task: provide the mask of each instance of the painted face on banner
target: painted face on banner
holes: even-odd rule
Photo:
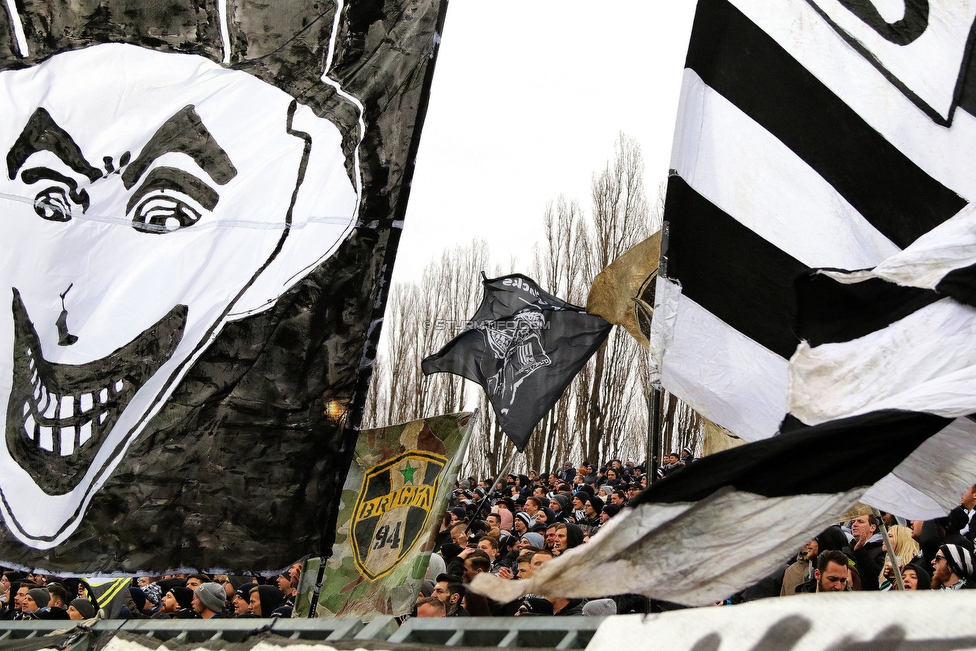
[[[112,44],[59,54],[33,68],[0,73],[0,150],[4,155],[0,186],[0,292],[7,296],[0,304],[0,408],[4,414],[5,436],[0,451],[0,511],[8,528],[25,543],[38,548],[52,547],[72,533],[92,496],[225,322],[266,308],[332,252],[352,225],[358,197],[347,175],[339,130],[280,90],[244,72],[225,69],[201,57]]]

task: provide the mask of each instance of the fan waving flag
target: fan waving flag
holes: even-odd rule
[[[894,468],[913,450],[930,442],[934,434],[953,428],[952,420],[927,414],[894,411],[847,419],[796,431],[708,456],[654,484],[630,502],[631,507],[614,517],[588,542],[545,563],[530,579],[513,581],[481,574],[472,581],[470,589],[506,603],[524,594],[541,594],[553,597],[599,597],[611,594],[633,593],[691,606],[712,605],[758,582],[778,568],[806,542],[832,523],[859,499],[865,490]]]
[[[976,412],[969,324],[973,321],[973,251],[960,251],[973,237],[963,237],[976,193],[976,132],[970,127],[976,114],[976,71],[968,41],[976,19],[976,3],[941,0],[908,4],[903,19],[891,25],[871,4],[828,0],[700,0],[686,62],[665,210],[669,230],[666,278],[658,278],[651,337],[663,386],[708,418],[750,442],[776,435],[785,420],[813,424],[891,409],[905,409],[955,418]],[[936,517],[951,509],[976,472],[976,424],[960,417],[952,434],[940,434],[866,494],[864,501],[916,520]]]
[[[422,369],[426,375],[441,372],[454,373],[481,384],[488,396],[500,426],[521,452],[524,448],[534,427],[556,402],[579,371],[604,342],[612,326],[603,318],[586,314],[584,309],[570,304],[543,291],[536,282],[519,274],[483,280],[484,296],[481,305],[464,330],[439,351],[423,360]]]

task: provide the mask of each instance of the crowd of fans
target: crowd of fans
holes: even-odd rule
[[[159,577],[141,576],[123,594],[122,605],[110,606],[111,612],[99,606],[95,590],[83,579],[53,577],[37,573],[23,573],[11,570],[4,571],[0,580],[0,620],[86,620],[97,616],[109,618],[148,619],[270,618],[291,617],[302,567],[300,562],[292,565],[286,572],[270,577],[233,577],[225,575],[189,574],[172,574]]]
[[[417,616],[498,616],[608,614],[669,610],[680,606],[632,595],[611,595],[597,600],[563,599],[534,595],[503,605],[466,590],[467,584],[480,572],[490,572],[504,579],[529,578],[544,563],[574,547],[585,544],[608,520],[617,516],[648,483],[643,464],[613,460],[602,466],[564,464],[561,470],[543,475],[511,475],[494,486],[470,477],[460,482],[453,494],[450,511],[444,515],[425,585],[418,602]],[[948,517],[927,521],[908,521],[893,514],[881,513],[881,521],[868,511],[854,513],[848,521],[829,527],[807,543],[770,576],[751,587],[726,599],[725,604],[811,592],[899,589],[899,575],[906,590],[975,588],[973,539],[976,534],[976,486],[970,487]],[[695,461],[691,448],[664,456],[664,465],[656,469],[658,476],[668,475]],[[883,542],[883,529],[887,531],[894,550],[895,570]]]
[[[669,610],[679,606],[634,595],[618,594],[590,600],[533,595],[508,603],[497,603],[465,588],[478,573],[488,572],[510,580],[529,578],[546,562],[586,542],[610,519],[617,516],[649,482],[643,463],[615,460],[601,466],[565,463],[561,469],[544,475],[512,474],[495,484],[469,477],[457,483],[448,512],[444,513],[413,615],[418,617],[578,615],[602,615]],[[947,517],[929,521],[907,521],[894,514],[861,513],[816,535],[769,577],[725,600],[725,604],[804,593],[859,590],[908,590],[954,590],[976,588],[974,554],[976,485],[970,487]],[[0,619],[88,619],[95,616],[133,618],[291,617],[302,567],[300,562],[275,577],[235,577],[199,574],[140,577],[126,594],[125,604],[112,613],[100,612],[93,590],[85,581],[5,570],[0,578]],[[664,477],[695,461],[691,448],[667,455],[656,473]],[[893,554],[889,554],[883,539],[886,530]]]

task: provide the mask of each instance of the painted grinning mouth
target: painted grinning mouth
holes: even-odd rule
[[[14,343],[13,352],[13,381],[8,403],[6,425],[6,443],[11,455],[46,493],[55,495],[67,493],[78,485],[111,430],[138,391],[172,356],[182,338],[187,316],[187,306],[179,305],[133,340],[104,358],[80,365],[57,364],[45,361],[39,339],[18,291],[15,287],[13,294]]]

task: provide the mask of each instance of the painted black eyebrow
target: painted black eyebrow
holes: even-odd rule
[[[123,185],[129,190],[140,178],[154,161],[165,153],[174,152],[186,154],[219,185],[224,185],[237,175],[237,170],[226,153],[219,145],[202,122],[193,105],[188,105],[171,117],[159,128],[134,161],[126,167],[122,174]]]
[[[7,165],[9,178],[14,179],[17,173],[31,155],[41,151],[50,151],[74,171],[86,177],[93,182],[102,177],[102,172],[88,162],[71,136],[57,124],[44,108],[38,108],[30,118],[7,155]]]

